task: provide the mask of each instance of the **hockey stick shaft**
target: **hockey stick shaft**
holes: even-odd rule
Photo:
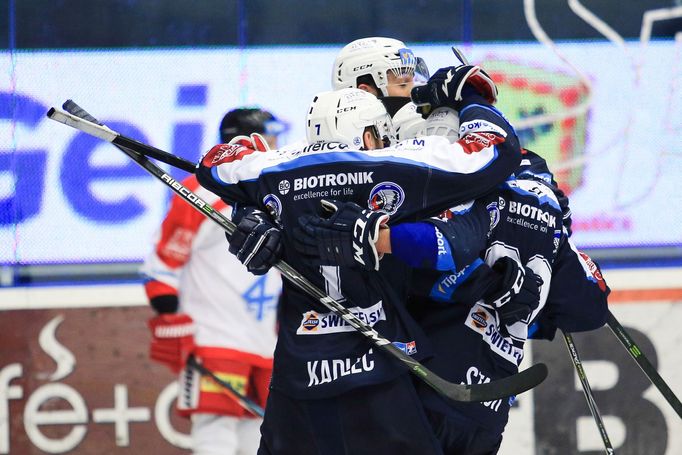
[[[547,367],[540,362],[517,374],[483,384],[460,384],[449,382],[429,370],[383,337],[379,333],[356,316],[340,303],[323,292],[307,279],[284,261],[279,261],[273,266],[279,270],[286,279],[340,317],[364,336],[373,344],[387,353],[401,364],[405,368],[439,393],[455,401],[491,401],[522,393],[540,384],[547,377]],[[234,223],[212,207],[145,157],[146,144],[135,142],[119,148],[132,159],[166,185],[197,210],[218,224],[230,235],[235,229]],[[71,114],[51,108],[47,115],[52,119],[112,143],[119,134],[94,122],[88,121]]]
[[[603,421],[592,392],[592,390],[585,372],[575,344],[572,335],[567,332],[563,333],[565,343],[571,359],[580,381],[588,407],[594,419],[604,445],[606,454],[610,455],[614,454],[614,450],[607,432]]]
[[[187,365],[196,370],[202,375],[210,377],[214,381],[221,386],[228,396],[229,396],[244,408],[256,416],[260,417],[264,417],[264,409],[256,403],[254,401],[235,390],[230,383],[222,379],[214,372],[203,365],[192,355],[190,355],[187,360]]]
[[[682,418],[682,404],[678,398],[663,379],[629,334],[609,310],[607,318],[607,324],[611,330],[628,352],[651,382],[659,391],[672,407],[678,415]]]
[[[82,131],[118,146],[124,147],[130,150],[134,150],[147,156],[173,166],[190,173],[195,173],[196,169],[196,164],[167,152],[148,145],[119,134],[109,129],[71,100],[67,100],[63,105],[64,109],[78,118],[86,120],[91,123],[101,127],[102,128],[94,128],[86,124],[83,127]],[[62,117],[59,121],[75,128],[80,129],[79,127],[68,123],[75,121],[71,118],[67,117]],[[57,111],[54,115],[59,116],[62,115]]]

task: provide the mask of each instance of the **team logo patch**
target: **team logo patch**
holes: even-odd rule
[[[405,196],[402,188],[398,185],[392,182],[382,182],[378,184],[371,190],[368,202],[368,207],[374,211],[382,211],[390,215],[394,214],[402,204]]]
[[[486,328],[488,324],[487,319],[488,319],[488,315],[486,312],[482,311],[477,311],[472,314],[471,313],[472,324],[477,328],[482,329]]]
[[[412,341],[405,343],[395,341],[391,343],[396,347],[404,352],[409,355],[413,355],[417,353],[416,341]]]
[[[360,137],[357,137],[357,136],[353,138],[353,143],[356,147],[360,147],[362,144]]]
[[[488,212],[490,217],[490,223],[489,234],[496,227],[499,222],[500,218],[500,211],[498,207],[498,202],[493,202],[485,206]]]
[[[310,332],[315,331],[319,328],[320,321],[317,313],[313,311],[308,311],[310,312],[305,313],[301,324],[301,328],[306,331]]]
[[[408,48],[402,48],[398,50],[400,57],[402,66],[414,66],[416,62],[416,59],[412,50]]]
[[[281,216],[282,208],[282,204],[278,197],[273,194],[267,194],[263,199],[263,203],[267,209],[270,215],[274,218],[276,222],[279,222]]]
[[[600,271],[598,267],[594,261],[586,254],[582,252],[579,252],[580,256],[586,264],[590,272],[596,281],[601,291],[604,292],[606,291],[606,284]]]
[[[556,255],[558,251],[562,234],[562,230],[556,230],[554,231],[553,242],[553,254]]]
[[[291,183],[287,180],[283,180],[279,182],[278,186],[278,190],[281,195],[285,195],[289,192],[291,188]]]

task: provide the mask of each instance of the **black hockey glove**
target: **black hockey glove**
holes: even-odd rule
[[[499,277],[498,285],[484,297],[485,302],[494,307],[497,311],[503,325],[511,325],[526,318],[539,305],[540,293],[539,287],[543,284],[543,280],[528,267],[521,267],[519,263],[510,257],[502,257],[493,264],[492,269]]]
[[[463,90],[466,84],[471,86],[492,105],[497,101],[497,87],[489,75],[478,66],[470,65],[464,56],[457,49],[453,48],[457,62],[455,66],[442,68],[432,75],[425,85],[414,87],[411,92],[411,98],[416,105],[430,105],[432,109],[444,106],[459,110],[463,96]]]
[[[388,221],[389,215],[365,209],[354,203],[331,200],[322,200],[321,204],[325,212],[324,216],[303,215],[299,219],[299,227],[294,230],[293,234],[295,247],[299,253],[312,263],[318,265],[331,265],[363,268],[367,270],[379,270],[379,254],[376,249],[380,226]]]
[[[253,207],[245,207],[236,211],[232,219],[237,225],[235,230],[231,236],[228,235],[229,249],[246,267],[248,271],[255,275],[264,275],[280,259],[282,251],[281,240],[281,233],[267,214]]]

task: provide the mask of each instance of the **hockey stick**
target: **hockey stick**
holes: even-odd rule
[[[210,377],[223,388],[227,395],[233,399],[245,409],[252,413],[254,415],[260,417],[264,417],[264,411],[262,407],[249,398],[241,394],[236,390],[227,382],[222,379],[209,369],[197,361],[194,355],[190,355],[187,360],[187,365],[196,370],[202,375]]]
[[[460,384],[448,382],[428,369],[405,353],[352,313],[340,303],[327,295],[284,261],[279,261],[274,266],[293,284],[343,319],[376,346],[400,362],[401,366],[409,371],[442,395],[454,401],[473,402],[491,401],[522,393],[540,384],[547,377],[547,368],[545,364],[536,364],[521,372],[501,379],[482,384]],[[49,118],[114,144],[128,156],[170,188],[188,203],[218,224],[230,235],[235,229],[234,223],[212,207],[145,157],[145,153],[150,146],[134,141],[125,141],[126,146],[121,146],[121,135],[99,124],[94,118],[79,108],[79,112],[93,121],[86,120],[66,112],[51,108],[47,114]],[[72,102],[72,107],[78,107]]]
[[[567,332],[563,332],[564,340],[570,356],[581,383],[582,387],[588,406],[597,426],[605,448],[606,455],[612,455],[615,453],[599,411],[588,380],[576,347],[572,335]]]
[[[125,148],[155,159],[193,174],[196,170],[196,164],[187,160],[127,137],[121,135],[111,130],[99,122],[93,117],[79,106],[73,100],[67,100],[62,107],[65,110],[80,119],[84,119],[94,124],[98,127],[95,131],[90,125],[84,124],[79,128],[68,123],[68,119],[64,123],[75,128],[104,140]],[[106,138],[101,136],[106,134]]]
[[[682,417],[682,404],[678,398],[672,391],[628,333],[609,310],[607,320],[607,324],[611,330],[628,352],[651,382],[660,392],[680,417]]]

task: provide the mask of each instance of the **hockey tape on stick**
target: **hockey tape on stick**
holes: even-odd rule
[[[223,388],[227,395],[234,399],[237,403],[250,412],[255,416],[264,417],[264,411],[262,407],[249,398],[241,394],[236,390],[227,382],[223,380],[212,371],[197,361],[193,355],[190,355],[187,360],[187,365],[196,370],[202,375],[210,377],[212,379]]]
[[[601,437],[607,455],[614,455],[614,450],[595,400],[592,391],[572,336],[569,332],[564,332],[563,335],[569,354],[582,386],[583,391],[590,411],[594,419]]]
[[[672,407],[678,415],[682,418],[682,404],[678,398],[659,374],[639,347],[628,333],[609,310],[607,320],[607,324],[611,330],[628,352],[651,382],[660,392]]]
[[[483,384],[460,384],[447,381],[431,371],[397,347],[350,311],[343,305],[323,292],[301,274],[285,262],[280,260],[274,265],[286,279],[340,317],[364,336],[373,344],[395,359],[399,364],[442,395],[454,401],[473,402],[491,401],[520,394],[540,384],[547,377],[547,366],[542,363],[536,364],[517,374]],[[170,188],[183,199],[203,214],[219,225],[231,236],[236,227],[234,223],[213,208],[194,193],[175,180],[159,167],[145,157],[147,150],[154,148],[136,141],[132,141],[118,148]],[[78,122],[60,122],[86,132]],[[56,111],[53,107],[48,113],[48,117],[58,121],[61,116],[53,116]],[[81,113],[88,114],[74,103],[72,103],[73,113],[78,108]]]
[[[108,128],[78,117],[67,112],[62,111],[52,108],[48,111],[47,116],[53,120],[82,131],[88,134],[108,142],[113,142],[116,138],[119,135]]]

